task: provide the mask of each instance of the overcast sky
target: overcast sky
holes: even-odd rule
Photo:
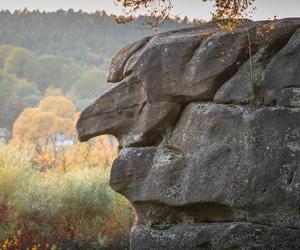
[[[81,9],[87,12],[93,12],[97,10],[104,10],[110,13],[120,14],[122,11],[121,7],[114,4],[114,0],[0,0],[0,9],[8,9],[12,11],[19,9],[27,8],[33,10],[37,9],[49,11],[54,11],[58,9],[66,9],[72,8],[75,10]],[[290,17],[300,17],[300,0],[256,0],[255,5],[257,8],[256,14],[252,17],[255,19],[262,19],[273,18],[276,14],[277,18]],[[204,3],[200,0],[173,0],[174,6],[173,15],[187,16],[190,18],[199,18],[208,20],[210,17],[210,13],[213,9],[212,4],[208,2]]]

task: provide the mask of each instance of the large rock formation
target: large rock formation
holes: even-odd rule
[[[120,141],[120,155],[113,165],[111,175],[111,187],[130,200],[136,209],[138,220],[132,231],[131,249],[300,249],[300,18],[271,21],[254,22],[246,21],[239,24],[233,32],[221,28],[217,21],[195,27],[148,37],[123,48],[112,61],[107,80],[118,84],[82,112],[77,127],[80,140],[84,141],[101,134],[114,134]]]

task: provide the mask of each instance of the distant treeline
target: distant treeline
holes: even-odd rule
[[[9,45],[0,45],[0,128],[11,128],[15,120],[24,108],[35,106],[44,96],[55,95],[62,95],[67,96],[76,103],[77,110],[80,110],[113,85],[106,83],[105,77],[106,73],[102,68],[80,63],[72,58],[66,58],[56,55],[45,54],[41,55],[20,47],[16,47]]]
[[[106,67],[107,63],[114,54],[124,45],[140,38],[154,34],[144,17],[140,16],[135,20],[129,23],[123,24],[117,24],[113,15],[108,15],[103,11],[99,11],[92,14],[86,13],[82,11],[75,12],[71,9],[68,11],[60,10],[50,13],[35,11],[30,12],[26,9],[19,11],[11,12],[2,10],[0,13],[0,44],[6,44],[23,47],[29,50],[44,54],[53,54],[65,57],[72,57],[85,63],[88,64]],[[191,22],[186,18],[184,19],[168,20],[160,27],[159,32],[182,28],[197,23],[197,21]]]
[[[61,10],[50,13],[24,10],[12,12],[0,10],[0,128],[6,128],[11,129],[16,119],[25,107],[34,107],[44,96],[55,95],[65,95],[74,102],[78,111],[84,107],[113,85],[106,83],[105,77],[109,61],[121,47],[140,38],[155,34],[143,16],[129,23],[123,24],[117,24],[113,15],[108,15],[103,11],[90,14],[80,11],[76,12],[72,10],[66,11]],[[159,32],[181,28],[193,25],[198,22],[191,22],[187,18],[183,19],[168,20],[160,27]]]

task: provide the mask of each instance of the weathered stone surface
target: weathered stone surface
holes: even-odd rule
[[[260,93],[259,88],[261,87],[264,76],[264,65],[263,60],[264,58],[265,48],[261,48],[252,58],[247,60],[239,69],[236,74],[232,77],[223,85],[219,89],[214,97],[214,102],[221,104],[246,104],[253,103],[257,100],[254,99],[260,98]]]
[[[280,91],[285,91],[283,85],[292,81],[299,82],[300,73],[297,66],[299,59],[299,39],[298,30],[300,23],[300,19],[284,19],[273,23],[268,23],[256,26],[255,35],[250,36],[251,32],[249,31],[248,43],[252,45],[248,49],[248,59],[239,69],[218,91],[214,97],[214,101],[217,103],[229,104],[227,103],[242,104],[251,103],[264,97],[265,100],[259,100],[260,103],[270,104],[275,101],[274,98],[278,99],[279,106],[285,106],[289,107],[294,106],[295,102],[291,99],[297,98],[297,95],[289,95],[282,93],[282,95],[277,97]],[[287,56],[292,56],[284,60],[280,59]],[[260,93],[263,88],[264,94]],[[257,47],[254,51],[252,47]],[[285,63],[289,61],[288,65]],[[276,54],[279,50],[280,52]]]
[[[107,76],[107,80],[110,82],[119,82],[123,80],[126,76],[130,74],[130,72],[125,73],[124,74],[123,69],[129,58],[148,42],[151,39],[148,37],[146,37],[132,44],[125,46],[112,60],[110,70]]]
[[[132,128],[129,134],[122,139],[121,146],[127,147],[137,145],[141,146],[143,143],[147,145],[154,144],[161,139],[164,128],[170,126],[170,124],[173,124],[179,114],[181,109],[181,105],[177,103],[173,102],[157,102],[155,103],[146,103],[142,110],[140,111],[139,115]],[[155,119],[147,119],[150,117],[155,117]]]
[[[251,102],[251,99],[253,95],[253,89],[251,79],[249,72],[249,61],[247,61],[232,78],[229,79],[218,91],[214,97],[214,102],[222,104],[247,104]]]
[[[197,28],[184,30],[180,32],[162,34],[152,37],[146,45],[128,61],[124,68],[124,72],[130,72],[136,76],[140,80],[143,87],[146,91],[149,102],[158,101],[167,101],[188,102],[194,100],[212,100],[214,95],[218,89],[231,75],[235,71],[237,67],[236,63],[248,59],[248,33],[254,34],[258,24],[252,23],[246,27],[242,26],[238,28],[234,34],[227,31],[220,31],[216,23],[210,23]],[[180,58],[180,60],[174,60],[174,58]],[[253,47],[254,52],[256,47]]]
[[[245,104],[257,99],[257,95],[264,96],[267,105],[278,99],[280,106],[298,106],[298,90],[287,91],[286,88],[298,88],[299,72],[297,65],[299,51],[299,31],[294,32],[300,25],[300,19],[284,19],[274,22],[254,22],[248,21],[238,26],[235,32],[220,30],[216,22],[204,24],[198,27],[165,33],[143,39],[125,47],[112,61],[107,79],[112,82],[120,82],[117,86],[99,98],[96,102],[83,112],[78,126],[79,138],[83,141],[102,133],[111,133],[120,139],[122,147],[124,141],[129,142],[123,146],[153,144],[154,139],[149,139],[148,134],[153,132],[153,128],[160,130],[157,126],[140,128],[135,121],[145,119],[138,116],[145,104],[158,103],[162,103],[171,102],[185,105],[192,101],[210,101],[214,100],[218,103],[232,103]],[[151,119],[145,118],[148,122],[161,125],[171,121],[164,121],[164,113],[155,120],[150,114]],[[119,120],[114,119],[117,112]],[[259,93],[261,88],[265,94]],[[145,117],[145,111],[141,115]],[[283,47],[282,51],[276,53]],[[284,66],[285,70],[281,70]]]
[[[237,106],[229,107],[225,105],[191,103],[184,111],[168,142],[164,142],[156,148],[128,148],[120,152],[120,157],[113,165],[111,176],[111,184],[113,188],[124,195],[133,202],[155,202],[169,206],[186,206],[193,204],[209,203],[222,205],[232,211],[232,219],[285,227],[295,227],[300,228],[300,216],[299,212],[300,200],[300,109],[276,108],[266,108],[251,110]],[[125,181],[131,185],[123,185],[120,189],[119,183]],[[139,170],[135,172],[137,165]]]
[[[111,134],[119,138],[121,147],[148,144],[155,144],[157,140],[160,140],[162,135],[162,129],[167,126],[171,126],[176,120],[181,109],[181,105],[175,102],[160,102],[148,103],[143,89],[140,88],[140,82],[131,76],[127,77],[118,85],[106,93],[82,112],[77,125],[78,134],[81,141],[85,141],[101,134]]]
[[[218,23],[214,22],[187,29],[165,33],[146,38],[126,47],[113,59],[107,79],[118,84],[83,111],[77,125],[80,140],[84,141],[101,134],[113,134],[119,139],[121,151],[111,170],[110,186],[129,199],[135,207],[138,217],[138,223],[132,234],[131,249],[300,249],[300,96],[300,18],[273,21],[251,22],[239,25],[234,32],[219,29]]]
[[[265,79],[263,85],[265,103],[269,105],[278,103],[277,104],[281,106],[299,106],[299,100],[298,93],[300,90],[300,70],[299,66],[300,58],[300,27],[294,34],[285,47],[276,55],[274,57],[268,66],[266,70]],[[291,94],[286,95],[288,90]],[[292,101],[297,98],[297,101]]]
[[[201,249],[205,250],[209,249],[213,250],[224,249],[263,250],[270,249],[277,249],[292,250],[299,249],[300,241],[300,230],[273,228],[265,226],[245,223],[205,223],[201,224],[183,224],[175,225],[165,226],[166,229],[157,229],[160,225],[155,225],[151,227],[142,226],[142,225],[134,227],[132,234],[131,241],[132,249],[141,250],[172,250],[179,249],[190,250]]]
[[[252,22],[248,21],[246,25],[241,25],[233,32],[226,31],[218,29],[217,23],[210,23],[202,25],[198,27],[157,35],[149,39],[140,41],[143,45],[134,53],[121,51],[112,62],[108,80],[115,78],[121,79],[124,76],[132,74],[140,81],[147,94],[147,98],[150,102],[157,101],[165,101],[188,102],[196,100],[201,101],[213,100],[214,95],[221,86],[234,75],[238,68],[251,57],[255,57],[258,50],[261,58],[252,61],[252,68],[258,68],[256,63],[262,64],[259,66],[263,72],[271,59],[289,40],[295,31],[300,25],[300,20],[295,18],[293,19],[285,19],[274,22]],[[121,57],[119,65],[114,62]],[[123,62],[127,59],[126,63]]]
[[[101,134],[112,134],[120,139],[124,134],[128,133],[139,111],[144,106],[145,98],[137,80],[129,76],[129,79],[125,78],[125,80],[107,92],[82,112],[77,125],[77,129],[80,141],[84,141]]]

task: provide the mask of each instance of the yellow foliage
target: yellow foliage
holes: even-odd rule
[[[54,123],[53,129],[54,133],[60,133],[70,137],[75,135],[76,133],[74,122],[74,120],[68,118],[56,117],[55,124]]]
[[[76,116],[74,104],[69,100],[62,96],[49,96],[42,100],[37,108],[28,108],[23,111],[18,118],[15,123],[13,129],[13,143],[17,145],[22,146],[30,144],[41,145],[47,146],[46,144],[50,142],[57,133],[62,133],[66,136],[76,136],[75,125],[76,121],[74,120]]]
[[[47,140],[56,132],[55,129],[55,125],[57,117],[55,113],[49,112],[45,112],[41,111],[43,112],[37,112],[33,117],[30,126],[29,132],[31,136],[32,140],[31,139],[32,142],[37,144],[40,140]]]
[[[57,116],[65,118],[71,118],[75,112],[75,105],[70,100],[63,96],[48,96],[42,100],[39,105],[39,109],[43,111],[46,111],[55,113]]]
[[[61,96],[48,96],[40,102],[37,108],[28,108],[23,111],[15,122],[13,129],[13,138],[10,144],[24,148],[35,148],[36,153],[33,159],[34,162],[42,168],[55,167],[65,170],[77,165],[91,165],[96,166],[101,162],[107,161],[110,162],[117,156],[117,143],[115,139],[109,136],[102,136],[85,143],[75,143],[76,134],[76,130],[75,126],[79,116],[79,112],[75,112],[75,108],[72,102],[65,97]],[[70,145],[63,145],[64,141],[58,141],[62,134],[65,139],[71,141]]]
[[[74,157],[73,162],[76,162],[77,164],[84,163],[90,165],[97,166],[100,162],[104,162],[106,161],[110,163],[117,157],[118,152],[116,139],[112,137],[107,135],[103,135],[85,143],[81,143],[77,145],[75,154],[73,154]]]
[[[38,109],[36,108],[25,108],[18,118],[14,124],[13,129],[13,144],[20,146],[23,146],[31,142],[30,137],[30,133],[31,127],[30,125],[34,116],[38,111]]]

